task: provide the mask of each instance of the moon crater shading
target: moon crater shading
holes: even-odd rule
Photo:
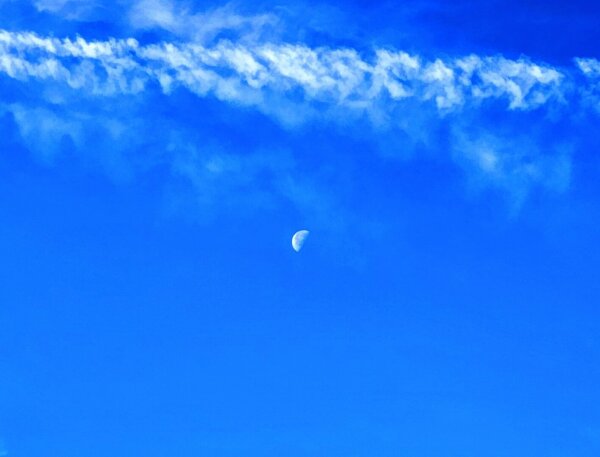
[[[310,233],[308,230],[301,230],[299,231],[298,231],[293,235],[291,243],[293,248],[296,252],[299,252],[302,248],[306,240]]]

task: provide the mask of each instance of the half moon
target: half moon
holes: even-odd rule
[[[291,243],[293,248],[296,252],[299,252],[302,248],[307,237],[309,236],[310,232],[307,230],[300,230],[293,235]]]

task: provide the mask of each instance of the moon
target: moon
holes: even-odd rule
[[[302,248],[307,237],[309,236],[310,232],[307,230],[302,230],[298,231],[293,235],[291,243],[293,248],[296,252],[299,252]]]

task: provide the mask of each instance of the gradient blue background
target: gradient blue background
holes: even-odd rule
[[[0,451],[11,457],[186,456],[341,456],[498,456],[591,457],[600,455],[600,245],[600,168],[599,143],[592,128],[600,119],[576,127],[559,124],[544,134],[546,143],[561,142],[566,129],[580,140],[574,152],[571,184],[565,192],[533,191],[516,211],[501,192],[471,190],[461,169],[435,152],[396,160],[383,158],[374,150],[389,141],[383,132],[375,141],[347,132],[345,128],[308,124],[291,132],[258,113],[180,91],[170,96],[149,92],[131,108],[154,131],[173,124],[243,154],[244,148],[283,149],[294,156],[299,168],[330,190],[346,226],[341,231],[312,229],[311,217],[284,203],[253,206],[235,199],[249,189],[234,187],[213,195],[214,203],[198,207],[186,184],[172,177],[162,164],[134,168],[125,161],[103,161],[116,147],[99,139],[83,157],[68,142],[60,144],[51,163],[40,159],[22,140],[10,113],[0,118]],[[426,55],[524,55],[556,65],[569,65],[572,58],[600,56],[600,6],[593,2],[428,2],[379,3],[356,1],[321,4],[307,20],[307,3],[236,5],[241,12],[279,12],[289,22],[288,39],[314,45],[357,46],[389,45]],[[0,5],[1,28],[102,39],[130,35],[118,4],[98,7],[85,20],[69,21],[24,2],[3,1]],[[0,97],[7,103],[35,100],[38,86],[0,77]],[[303,227],[314,230],[302,252],[297,255],[289,245],[292,233]],[[131,148],[137,162],[154,146],[145,129]],[[512,113],[525,136],[533,113]],[[156,30],[141,40],[170,39]],[[217,4],[187,3],[199,11]],[[270,191],[257,180],[249,190]],[[328,217],[326,208],[316,225],[321,228]]]

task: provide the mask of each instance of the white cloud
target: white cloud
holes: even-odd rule
[[[586,83],[580,89],[581,96],[584,104],[590,106],[600,113],[600,61],[596,59],[586,58],[575,58],[575,62],[579,69],[586,79]]]
[[[46,11],[55,12],[59,11],[63,8],[69,3],[71,3],[71,0],[35,0],[33,3],[36,8],[41,11]]]
[[[134,26],[141,28],[146,28],[159,27],[171,31],[176,30],[179,26],[176,15],[174,4],[167,0],[140,0],[135,4],[130,13],[130,18]]]
[[[19,80],[33,80],[45,85],[76,92],[88,98],[135,94],[157,86],[166,94],[182,87],[201,97],[212,97],[234,104],[254,107],[288,126],[316,119],[344,123],[363,116],[377,128],[403,132],[416,144],[428,145],[431,126],[455,113],[477,112],[489,105],[515,113],[558,107],[574,102],[573,70],[533,62],[526,58],[513,60],[498,56],[469,56],[428,60],[423,57],[389,49],[375,49],[369,56],[350,48],[309,47],[305,45],[251,40],[233,41],[222,39],[209,43],[222,28],[257,27],[269,19],[265,17],[240,19],[225,8],[202,14],[187,14],[166,0],[141,0],[133,11],[133,21],[140,27],[162,27],[190,40],[182,42],[162,42],[144,45],[133,39],[90,41],[81,37],[60,39],[27,32],[0,31],[0,74]],[[511,138],[508,134],[462,133],[455,126],[450,147],[457,161],[474,176],[480,176],[489,185],[512,192],[518,201],[535,184],[560,190],[568,186],[570,167],[568,154],[560,151],[545,151],[532,140]],[[22,134],[35,150],[37,138],[55,142],[67,135],[77,145],[79,119],[69,118],[63,122],[50,111],[43,116],[34,110],[24,111],[14,110]],[[231,157],[222,156],[206,163],[189,157],[177,170],[195,182],[215,180],[217,176],[230,176],[238,185],[244,181],[238,176],[255,175],[256,162],[232,162]],[[593,92],[599,66],[597,61],[580,59],[576,63],[589,80],[589,90]],[[279,191],[293,192],[295,184],[278,180]],[[31,132],[27,130],[39,114],[40,123]]]
[[[534,186],[540,186],[548,190],[559,192],[566,190],[569,186],[571,177],[571,166],[569,148],[564,144],[556,145],[550,150],[544,150],[532,138],[516,137],[506,137],[489,133],[481,134],[473,134],[463,130],[456,129],[454,133],[455,139],[453,144],[455,160],[466,170],[472,184],[477,187],[493,187],[509,193],[512,197],[511,202],[514,208],[518,208],[523,203]]]
[[[47,162],[51,161],[56,155],[56,149],[66,140],[73,141],[74,144],[81,144],[83,126],[74,119],[66,119],[46,109],[40,108],[30,109],[17,104],[7,107],[13,114],[21,135],[28,148],[36,154],[42,161]]]
[[[238,14],[230,4],[200,13],[195,13],[171,0],[136,0],[129,12],[130,23],[134,28],[145,29],[162,29],[172,33],[177,36],[198,43],[208,43],[224,31],[235,31],[246,40],[256,39],[264,32],[266,27],[275,25],[278,21],[275,16],[268,14],[263,14],[247,16]]]
[[[427,61],[407,53],[381,49],[375,50],[373,59],[364,58],[354,49],[312,48],[302,45],[264,43],[260,44],[236,43],[222,40],[211,46],[204,46],[193,42],[180,44],[166,42],[142,46],[134,39],[97,41],[45,38],[32,33],[17,33],[0,31],[0,71],[13,78],[51,79],[64,82],[73,88],[85,87],[102,94],[128,93],[143,90],[147,80],[156,80],[166,93],[178,86],[182,86],[201,96],[213,95],[220,99],[246,104],[261,104],[262,92],[270,92],[285,98],[293,91],[299,90],[304,101],[319,101],[355,109],[367,109],[388,95],[392,100],[391,105],[406,98],[413,98],[425,103],[431,101],[443,112],[488,99],[506,100],[510,110],[529,110],[560,99],[564,75],[557,69],[522,59],[511,60],[500,57],[486,57],[470,56],[466,58]]]
[[[580,70],[588,77],[600,77],[600,61],[595,59],[587,58],[576,58],[575,61]]]
[[[90,15],[98,6],[98,2],[95,0],[34,0],[33,4],[36,9],[41,12],[45,12],[59,15],[68,20],[80,20]]]

